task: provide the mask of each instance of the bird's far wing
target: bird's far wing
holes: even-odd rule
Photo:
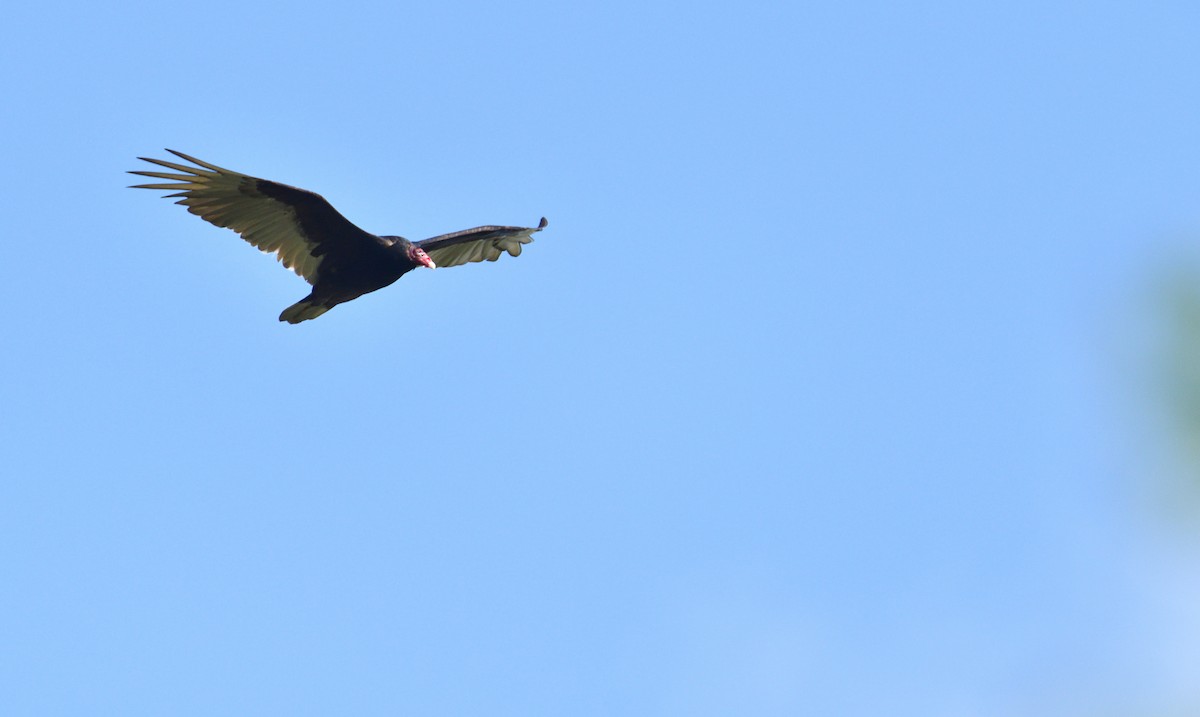
[[[172,150],[167,150],[198,167],[143,157],[139,159],[182,173],[131,171],[132,174],[168,180],[172,182],[134,185],[135,188],[176,191],[166,197],[183,197],[177,203],[214,225],[232,229],[248,242],[264,252],[277,254],[278,261],[314,285],[322,260],[329,254],[356,254],[364,245],[380,242],[377,238],[352,224],[319,195],[309,191],[227,170]]]
[[[472,262],[487,261],[495,261],[505,252],[515,257],[521,253],[522,245],[533,242],[532,234],[545,228],[549,222],[543,217],[538,226],[534,228],[499,226],[483,226],[431,238],[415,243],[427,253],[439,267],[450,267]]]

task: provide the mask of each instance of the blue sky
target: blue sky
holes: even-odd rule
[[[10,714],[863,715],[1162,714],[1200,704],[1193,678],[1200,651],[1195,513],[1167,498],[1158,407],[1140,364],[1153,315],[1141,312],[1165,256],[1200,237],[1200,85],[1195,80],[1200,10],[1188,3],[616,3],[340,3],[313,10],[290,4],[27,5],[8,10],[1,52],[7,310],[0,359],[0,692]],[[237,238],[130,184],[137,156],[162,156],[166,146],[242,172],[317,190],[363,229],[416,239],[481,224],[551,223],[519,259],[420,273],[296,327],[275,319],[309,287]]]

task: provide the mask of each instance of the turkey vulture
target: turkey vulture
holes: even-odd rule
[[[464,263],[497,260],[504,251],[518,257],[524,245],[533,241],[532,234],[548,226],[544,217],[537,227],[483,226],[413,242],[399,236],[377,236],[355,226],[317,193],[224,169],[173,150],[166,150],[197,167],[144,157],[139,159],[182,173],[131,170],[132,174],[172,181],[168,183],[139,184],[133,188],[175,191],[166,197],[183,197],[176,203],[216,226],[230,228],[261,251],[275,254],[280,262],[314,286],[309,296],[284,310],[279,319],[293,324],[320,316],[334,306],[388,286],[412,269],[456,266]]]

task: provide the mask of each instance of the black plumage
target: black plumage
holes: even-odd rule
[[[295,323],[318,317],[334,306],[389,285],[417,266],[446,267],[487,260],[494,261],[506,252],[515,257],[547,223],[544,217],[537,227],[483,226],[413,242],[398,236],[380,236],[366,232],[346,219],[320,195],[306,190],[224,169],[173,150],[167,150],[196,167],[146,157],[138,158],[175,172],[134,171],[130,173],[170,182],[134,185],[140,188],[170,191],[188,211],[215,225],[232,229],[260,250],[272,254],[314,287],[308,296],[283,311],[279,320]]]

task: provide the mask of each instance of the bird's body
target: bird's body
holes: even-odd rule
[[[167,150],[198,167],[155,159],[141,159],[182,173],[135,171],[131,173],[172,181],[168,183],[134,185],[138,188],[176,191],[168,197],[181,197],[178,203],[210,223],[232,229],[262,251],[276,254],[280,261],[314,286],[310,295],[283,311],[279,320],[295,323],[318,317],[332,307],[387,286],[417,267],[453,266],[485,260],[494,261],[504,252],[517,257],[523,245],[532,242],[532,234],[547,226],[544,217],[538,227],[484,226],[413,242],[398,236],[376,236],[352,224],[317,193],[239,173],[214,166],[173,150]]]
[[[383,241],[394,240],[390,245],[368,246],[359,254],[349,257],[337,257],[323,261],[321,270],[309,296],[285,310],[279,320],[295,323],[319,316],[337,304],[346,302],[390,285],[406,273],[422,265],[409,259],[408,252],[413,245],[402,237],[377,237]]]

